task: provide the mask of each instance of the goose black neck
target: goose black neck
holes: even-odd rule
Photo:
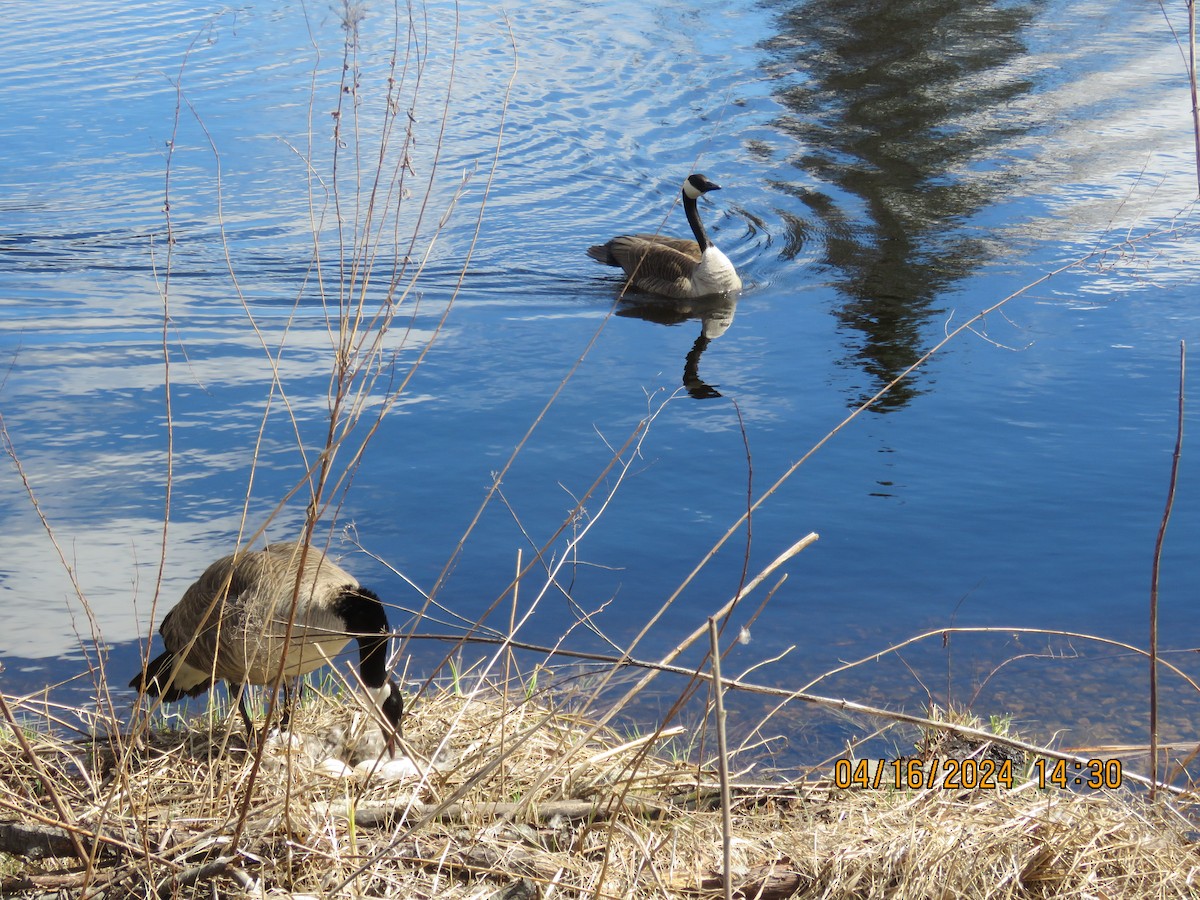
[[[711,245],[700,218],[698,211],[697,200],[688,196],[685,190],[683,194],[683,203],[687,219],[702,253]]]
[[[341,593],[336,603],[336,612],[345,624],[346,631],[357,638],[360,653],[359,670],[363,683],[369,688],[379,688],[387,682],[386,662],[389,627],[385,609],[378,596],[366,588],[348,588]]]

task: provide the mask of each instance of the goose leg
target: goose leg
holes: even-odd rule
[[[240,715],[245,725],[247,737],[247,740],[252,746],[255,741],[257,736],[250,716],[246,704],[246,686],[244,683],[238,686],[237,693],[237,702]]]
[[[294,702],[298,701],[303,692],[303,683],[299,684],[297,690],[295,699],[292,695],[292,679],[285,679],[282,685],[283,693],[283,708],[278,723],[280,733],[289,731]]]

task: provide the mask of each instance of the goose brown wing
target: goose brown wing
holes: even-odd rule
[[[683,254],[698,263],[701,258],[701,251],[697,242],[691,239],[678,238],[654,234],[638,234],[630,237],[650,244],[671,249]]]
[[[698,244],[694,241],[651,234],[637,234],[620,236],[612,239],[607,246],[610,253],[620,266],[627,271],[639,260],[646,256],[657,257],[661,254],[664,260],[664,265],[675,265],[681,267],[684,275],[699,262],[701,255]]]
[[[301,557],[296,544],[281,543],[269,545],[266,549],[222,557],[207,568],[164,619],[159,629],[168,650],[181,655],[189,666],[238,682],[273,654],[285,633],[292,609],[291,600]],[[304,574],[300,581],[298,617],[292,633],[298,647],[314,641],[325,643],[331,634],[339,633],[339,623],[328,605],[346,586],[356,587],[358,581],[312,547],[305,557]],[[339,649],[349,639],[343,636],[338,644]]]
[[[302,674],[318,667],[336,656],[350,640],[346,624],[337,611],[337,601],[345,591],[359,587],[357,580],[327,557],[316,547],[311,547],[305,556],[294,619],[292,599],[300,557],[300,548],[296,544],[281,543],[268,546],[263,555],[271,583],[276,585],[270,596],[255,604],[253,614],[256,633],[247,636],[244,644],[251,679],[270,678],[277,670],[285,636],[289,634],[288,659],[284,666],[285,674]]]
[[[173,653],[180,654],[190,667],[212,673],[219,646],[245,635],[247,628],[247,604],[261,580],[262,561],[260,553],[246,553],[235,556],[226,556],[211,564],[185,592],[182,598],[165,616],[159,628],[166,648]],[[217,666],[216,677],[223,677]]]
[[[255,573],[245,564],[258,554],[247,554],[238,558],[235,566],[235,556],[224,557],[211,564],[185,592],[182,598],[165,616],[160,626],[160,632],[168,649],[174,652],[184,652],[193,636],[236,625],[244,609],[243,597],[255,583]],[[188,653],[189,662],[193,654]]]
[[[629,235],[615,238],[607,245],[609,254],[631,279],[633,285],[638,289],[670,297],[689,296],[692,275],[700,258],[698,246],[693,242],[650,235]]]
[[[620,267],[629,272],[632,265],[647,254],[665,250],[680,254],[694,267],[702,259],[698,244],[694,241],[651,234],[635,234],[615,237],[605,244],[590,247],[587,252],[591,258],[603,264]]]

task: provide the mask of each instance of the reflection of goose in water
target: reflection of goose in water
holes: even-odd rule
[[[700,333],[686,357],[682,381],[690,396],[696,399],[709,399],[721,396],[720,392],[699,377],[699,360],[711,341],[721,336],[729,327],[733,321],[738,295],[734,293],[691,300],[667,300],[660,298],[626,299],[617,310],[617,315],[642,319],[660,324],[677,325],[694,318],[701,321]]]
[[[696,241],[666,237],[654,234],[638,234],[617,236],[605,244],[589,247],[588,255],[599,262],[624,269],[632,287],[651,293],[675,299],[696,298],[740,290],[742,283],[732,263],[709,239],[698,214],[697,201],[704,193],[721,188],[701,174],[691,174],[682,185],[682,197],[686,216]]]

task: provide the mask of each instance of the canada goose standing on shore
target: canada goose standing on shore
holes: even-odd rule
[[[353,637],[358,640],[360,677],[381,719],[385,742],[390,753],[399,732],[403,703],[398,684],[387,677],[386,661],[389,627],[385,609],[376,593],[361,587],[355,578],[325,557],[319,549],[286,542],[272,544],[259,551],[245,551],[214,561],[164,618],[159,628],[166,649],[131,680],[130,687],[169,703],[207,691],[216,679],[224,679],[238,696],[238,708],[251,740],[255,733],[245,705],[245,684],[271,685],[281,673],[284,679],[309,673],[333,659]],[[294,596],[297,602],[285,662],[282,658]]]
[[[694,241],[651,234],[624,235],[613,238],[605,244],[590,247],[587,252],[590,257],[604,264],[621,267],[628,277],[632,286],[647,292],[677,299],[700,297],[740,290],[742,283],[732,263],[708,238],[698,213],[697,200],[701,195],[721,187],[698,173],[689,176],[683,183],[682,196],[685,213],[695,237]]]

